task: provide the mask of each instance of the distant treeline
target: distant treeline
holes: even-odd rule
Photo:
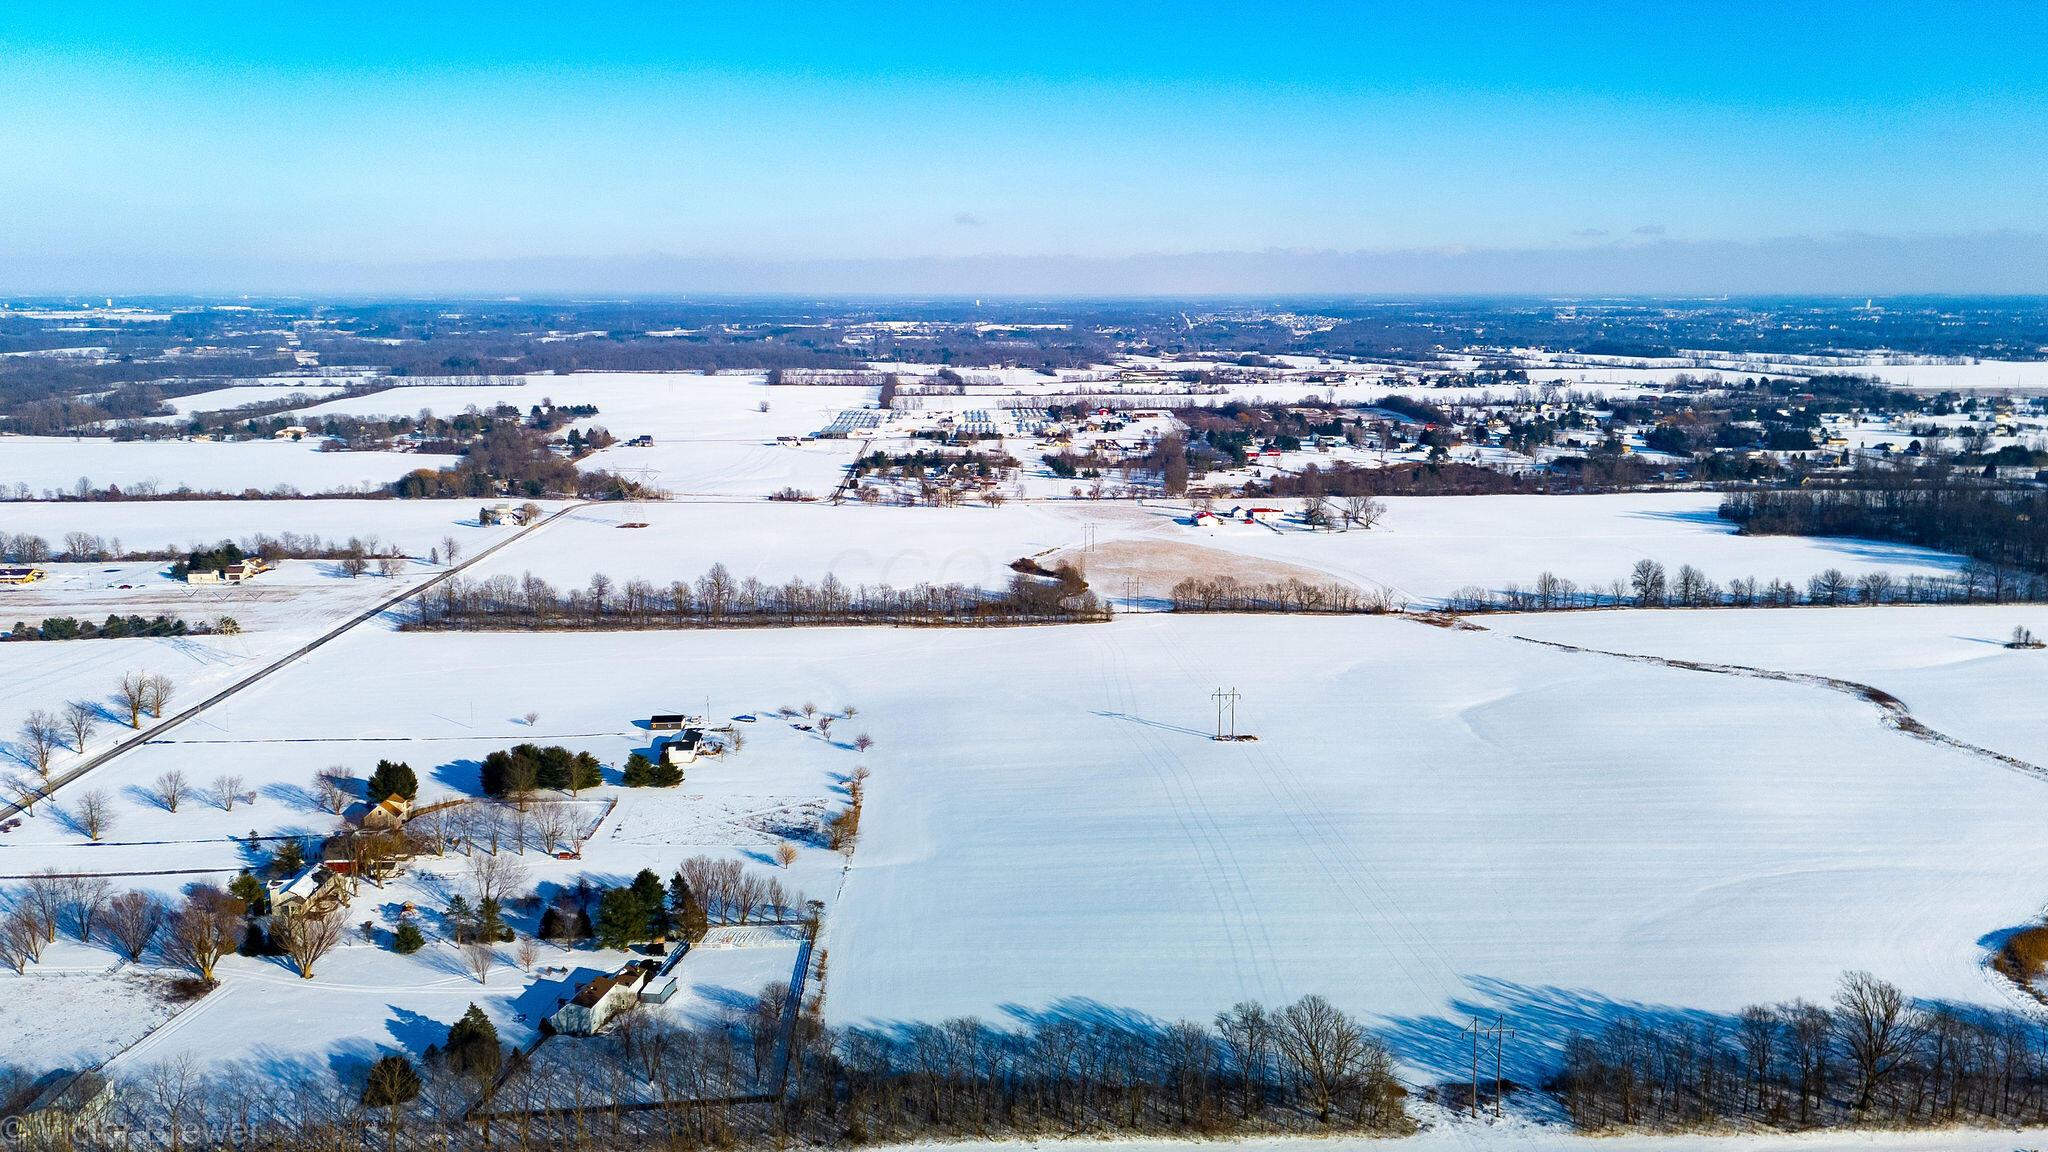
[[[223,540],[212,546],[196,544],[189,549],[124,550],[120,538],[77,531],[66,533],[56,548],[40,534],[0,532],[0,562],[31,564],[53,561],[84,562],[176,560],[176,575],[194,568],[220,570],[234,562],[253,556],[268,562],[290,559],[330,559],[352,557],[384,557],[401,555],[397,545],[384,543],[378,536],[351,537],[345,542],[287,531],[274,536],[260,532],[237,541]]]
[[[754,578],[737,579],[720,563],[695,580],[658,584],[640,578],[619,583],[600,572],[583,588],[562,590],[531,574],[516,579],[505,574],[477,581],[450,579],[428,591],[416,603],[416,617],[406,627],[442,630],[588,630],[693,627],[763,627],[846,624],[956,625],[1089,622],[1109,619],[1109,610],[1088,588],[1079,571],[1064,565],[1050,579],[1018,573],[1002,591],[992,591],[963,585],[847,586],[829,574],[815,586],[800,579],[772,585]]]
[[[1968,564],[1951,577],[1913,573],[1901,578],[1880,570],[1851,576],[1839,569],[1829,568],[1800,583],[1782,579],[1736,578],[1723,586],[1689,563],[1670,573],[1656,560],[1639,560],[1629,577],[1600,584],[1582,584],[1546,571],[1526,585],[1511,581],[1497,591],[1469,585],[1447,596],[1443,607],[1456,612],[1509,611],[1553,611],[1600,608],[1783,608],[1811,606],[1910,604],[2027,603],[2048,601],[2048,577],[1979,563]]]
[[[1909,543],[1962,554],[1998,566],[2048,574],[2048,491],[1998,487],[1947,478],[1939,481],[1838,489],[1763,491],[1731,495],[1724,500],[1719,514],[1740,525],[1744,534],[1823,535],[1852,536]]]

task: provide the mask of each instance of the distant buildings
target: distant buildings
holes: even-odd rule
[[[0,584],[9,585],[27,585],[44,579],[46,574],[43,569],[31,566],[0,566]]]

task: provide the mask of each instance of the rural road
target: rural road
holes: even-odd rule
[[[96,768],[133,749],[161,737],[166,732],[190,720],[211,707],[271,675],[406,600],[422,594],[573,511],[589,506],[593,501],[580,501],[565,506],[458,564],[452,565],[428,580],[384,598],[302,646],[282,656],[257,671],[189,707],[162,720],[89,757],[45,782],[29,805],[16,802],[0,803],[0,819],[15,816]]]

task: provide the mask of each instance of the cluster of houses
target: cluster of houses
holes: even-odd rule
[[[478,519],[480,525],[486,526],[510,524],[523,526],[529,523],[539,511],[538,507],[529,503],[516,506],[505,502],[480,507]]]
[[[1284,509],[1275,506],[1259,505],[1241,505],[1232,507],[1226,512],[1219,513],[1211,509],[1201,509],[1195,512],[1190,521],[1195,527],[1215,527],[1227,523],[1272,526],[1282,521],[1286,514]]]

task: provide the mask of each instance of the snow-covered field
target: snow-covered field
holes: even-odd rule
[[[125,551],[146,551],[212,545],[223,539],[241,541],[260,534],[276,538],[287,532],[337,542],[374,536],[411,556],[424,557],[448,535],[457,538],[466,555],[475,553],[514,529],[478,526],[479,506],[495,501],[457,500],[319,500],[64,502],[0,502],[0,532],[37,534],[61,551],[65,534],[83,531],[120,544]],[[541,506],[552,511],[560,502],[542,501]],[[0,605],[8,593],[0,589]]]
[[[381,488],[415,468],[445,466],[451,459],[394,452],[322,452],[315,441],[245,441],[229,442],[173,440],[121,442],[100,438],[0,436],[0,495],[17,497],[23,485],[31,495],[71,491],[82,478],[95,488],[117,485],[125,489],[149,481],[165,492],[178,490],[238,492],[253,489],[264,493],[287,487],[301,492],[364,491]]]
[[[1449,1074],[1451,1033],[1468,1012],[1504,1012],[1541,1055],[1565,1033],[1634,1008],[1730,1011],[1751,1000],[1826,996],[1843,968],[1866,967],[1924,996],[2003,1003],[1978,940],[2033,916],[2048,888],[2048,863],[2014,851],[2048,815],[2048,783],[1881,728],[1868,705],[1825,690],[1656,668],[1394,619],[1148,618],[1100,626],[943,632],[873,629],[519,636],[352,634],[242,695],[221,716],[111,763],[100,786],[120,786],[122,840],[175,839],[189,843],[85,848],[50,820],[9,846],[36,861],[87,853],[111,867],[239,865],[241,832],[320,825],[295,788],[326,764],[405,758],[421,771],[424,795],[469,787],[482,752],[524,739],[560,741],[614,763],[647,740],[632,718],[709,699],[714,714],[853,702],[879,745],[865,756],[762,717],[740,757],[696,768],[679,793],[631,792],[578,862],[532,861],[533,880],[622,879],[703,851],[760,861],[786,825],[837,802],[835,780],[858,763],[873,768],[862,841],[842,893],[835,856],[807,847],[787,881],[829,902],[830,1014],[847,1023],[976,1015],[998,1020],[1095,1004],[1162,1017],[1204,1016],[1247,996],[1277,1002],[1316,990],[1376,1020],[1415,1072]],[[345,1015],[334,1001],[309,1045],[386,1044],[414,1011],[443,1024],[475,993],[443,960],[399,982],[446,1011],[393,997]],[[132,794],[165,768],[242,773],[262,797],[231,814],[200,806],[169,816]],[[290,986],[309,1015],[326,993],[279,971],[207,1012],[217,1030],[247,1026]],[[1261,740],[1233,746],[1208,740],[1218,685],[1240,689],[1239,724]],[[398,962],[365,947],[332,967],[337,985],[362,984],[348,966]],[[2026,682],[2013,680],[2002,699],[2018,707]],[[542,714],[534,730],[513,717],[531,706]]]
[[[608,781],[574,802],[597,829],[578,860],[523,853],[524,885],[545,892],[669,871],[694,854],[742,861],[825,903],[832,1020],[857,1023],[1111,1011],[1201,1019],[1245,997],[1276,1003],[1319,991],[1380,1027],[1415,1077],[1456,1075],[1455,1032],[1469,1015],[1501,1013],[1521,1031],[1519,1077],[1539,1075],[1566,1034],[1635,1010],[1728,1013],[1751,1001],[1827,997],[1844,968],[1867,968],[1920,996],[2005,1005],[2010,993],[1984,969],[1985,937],[2033,918],[2048,897],[2048,861],[2026,851],[2048,813],[2048,781],[1884,727],[1869,703],[1812,685],[1718,676],[1547,648],[1515,637],[1851,677],[1898,694],[1925,723],[2011,755],[2048,762],[2048,726],[2033,703],[2041,654],[1997,647],[2016,623],[2048,635],[2048,608],[1852,609],[1489,615],[1468,631],[1391,618],[1125,616],[1107,625],[975,630],[865,628],[588,634],[417,634],[372,621],[91,774],[0,838],[0,877],[57,865],[168,894],[264,860],[270,836],[323,834],[337,824],[310,789],[319,769],[408,761],[427,801],[475,791],[481,758],[517,742],[559,743],[600,758]],[[1064,501],[947,509],[703,500],[590,506],[534,532],[474,569],[475,575],[692,579],[715,561],[762,580],[1001,583],[1018,556],[1077,556],[1113,598],[1123,572],[1148,574],[1147,596],[1192,570],[1322,575],[1431,602],[1471,583],[1495,589],[1551,569],[1585,584],[1620,579],[1642,557],[1732,576],[1803,578],[1821,569],[1945,572],[1954,558],[1865,541],[1736,537],[1707,493],[1647,496],[1396,499],[1372,532],[1189,526],[1186,506]],[[49,1061],[108,1054],[145,1035],[116,1070],[188,1054],[211,1065],[352,1075],[382,1050],[423,1051],[474,1000],[518,1043],[583,976],[624,963],[625,955],[544,949],[539,973],[518,972],[509,953],[481,985],[432,929],[466,862],[451,853],[356,898],[348,920],[373,922],[373,943],[352,937],[305,982],[276,960],[230,959],[220,989],[154,1032],[170,1009],[133,989],[37,1027],[72,1042]],[[245,588],[196,593],[142,565],[57,565],[49,583],[0,592],[0,615],[232,612],[250,629],[241,637],[0,645],[0,724],[11,735],[27,709],[106,692],[123,671],[168,671],[190,704],[392,590],[302,561]],[[512,529],[476,529],[469,502],[310,501],[0,506],[6,531],[94,531],[138,548],[268,531],[381,536],[417,553],[452,531],[472,554]],[[676,790],[620,788],[623,760],[653,747],[648,714],[697,710],[742,720],[743,752],[694,764]],[[696,1019],[727,1012],[794,959],[785,941],[697,954],[673,1010]],[[24,978],[0,972],[0,1006],[115,966],[104,944],[72,945]],[[858,766],[870,768],[861,840],[850,867],[815,838]],[[67,817],[82,786],[108,793],[113,829],[93,846]],[[387,934],[412,900],[436,942],[410,958],[389,951]],[[805,703],[860,711],[823,736],[775,713]],[[1241,744],[1210,741],[1217,689],[1237,689]],[[155,781],[176,770],[194,787],[174,814],[155,795]],[[242,780],[233,810],[209,789],[223,774]]]
[[[1410,602],[1429,605],[1470,584],[1496,590],[1513,581],[1526,586],[1546,568],[1585,585],[1626,579],[1637,560],[1654,558],[1672,570],[1693,563],[1719,582],[1742,576],[1799,580],[1832,566],[1847,572],[1946,573],[1958,565],[1953,557],[1912,547],[1849,539],[1741,536],[1715,513],[1720,498],[1711,492],[1612,496],[1496,496],[1387,499],[1387,517],[1371,531],[1311,532],[1294,525],[1192,527],[1188,505],[1168,502],[1068,501],[950,508],[769,503],[596,505],[578,510],[543,530],[547,540],[501,554],[474,571],[476,575],[533,573],[558,584],[580,585],[599,570],[618,581],[694,579],[715,562],[742,578],[817,580],[830,571],[847,584],[955,582],[992,586],[1008,579],[1011,560],[1050,553],[1079,561],[1104,595],[1123,598],[1127,574],[1140,578],[1139,596],[1160,599],[1182,575],[1230,572],[1246,579],[1291,575],[1332,578],[1367,588],[1390,588]]]
[[[1900,698],[1918,719],[1952,736],[2039,764],[2048,765],[2048,711],[2025,703],[2024,686],[2048,682],[2048,652],[2004,648],[2015,626],[2048,636],[2048,606],[2017,605],[1684,612],[1595,612],[1523,615],[1485,619],[1493,629],[1589,648],[1836,677],[1873,685]]]

